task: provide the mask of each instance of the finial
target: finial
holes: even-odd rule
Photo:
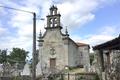
[[[70,34],[68,34],[67,25],[66,27],[65,34],[68,35]]]
[[[120,38],[120,33],[119,36]]]
[[[40,29],[40,35],[39,33],[41,39],[42,36],[42,33]]]
[[[57,8],[58,7],[53,4],[50,8],[50,10],[57,9]]]

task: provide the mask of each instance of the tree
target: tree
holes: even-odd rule
[[[90,64],[91,66],[94,60],[94,53],[91,53],[90,56]]]
[[[10,64],[9,66],[8,60],[7,49],[5,50],[0,50],[0,64],[2,64],[2,69],[3,69],[1,73],[4,77],[5,76],[9,74],[10,70],[9,71],[10,67]]]
[[[7,49],[5,50],[0,50],[0,63],[2,64],[7,62],[7,56],[8,58],[7,53]]]
[[[23,49],[17,48],[13,48],[9,55],[7,55],[7,50],[0,50],[0,62],[2,65],[3,69],[2,74],[5,76],[12,75],[10,74],[11,72],[11,68],[12,70],[14,65],[14,68],[18,69],[20,69],[18,70],[23,69],[25,62],[26,56],[27,58],[28,51],[26,51]]]
[[[13,48],[11,52],[10,51],[9,60],[10,64],[20,63],[18,64],[23,63],[24,63],[29,52],[24,50],[24,49],[17,48]]]

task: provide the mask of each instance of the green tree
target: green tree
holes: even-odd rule
[[[0,50],[0,63],[2,64],[7,62],[7,57],[8,57],[7,53],[7,49],[5,50]]]
[[[94,53],[91,53],[90,56],[90,64],[91,66],[94,60]]]
[[[11,64],[20,63],[18,64],[25,62],[27,56],[29,52],[24,50],[24,49],[17,48],[13,48],[11,52],[10,53],[9,57],[9,61]]]
[[[3,76],[9,73],[9,72],[8,68],[9,70],[8,66],[9,66],[8,60],[7,49],[5,50],[0,50],[0,64],[2,64],[2,69],[3,69],[1,73]]]

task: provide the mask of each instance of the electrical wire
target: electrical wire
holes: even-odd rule
[[[0,7],[1,7],[14,10],[19,11],[25,12],[33,14],[36,12],[33,12],[25,10],[15,8],[4,6],[0,5]]]

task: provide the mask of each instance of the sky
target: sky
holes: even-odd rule
[[[44,27],[46,26],[46,16],[49,14],[49,9],[53,4],[57,6],[59,11],[61,15],[61,21],[63,29],[63,33],[64,33],[66,26],[67,26],[70,37],[76,42],[81,42],[86,43],[91,45],[89,46],[94,46],[98,44],[102,43],[115,38],[119,36],[120,32],[120,0],[0,0],[0,6],[4,6],[19,9],[34,12],[36,12],[37,16],[37,26],[36,24],[37,30],[37,38],[41,29],[42,33],[46,32],[45,31]],[[33,27],[33,15],[30,13],[23,12],[10,9],[5,9],[7,8],[0,7],[0,49],[8,49],[9,52],[13,47],[17,47],[22,48],[32,53],[32,37],[33,31],[32,33]],[[44,18],[45,20],[41,20],[39,19]],[[28,54],[31,55],[33,54]]]

